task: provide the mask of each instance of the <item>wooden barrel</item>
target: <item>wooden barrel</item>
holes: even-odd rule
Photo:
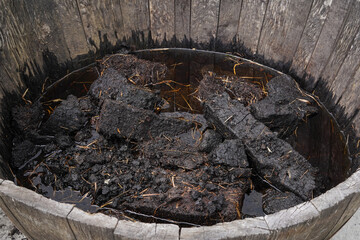
[[[4,0],[0,0],[0,178],[0,206],[20,231],[32,239],[138,239],[142,238],[169,239],[328,239],[349,219],[360,206],[360,176],[357,140],[360,134],[359,96],[360,84],[360,0],[354,0],[205,0]],[[25,98],[34,98],[45,87],[71,70],[86,65],[102,55],[116,51],[124,46],[134,49],[161,47],[179,47],[239,52],[243,56],[254,59],[293,76],[308,90],[314,91],[331,111],[342,127],[348,140],[352,159],[352,167],[350,177],[339,185],[312,200],[264,217],[259,217],[202,227],[180,228],[176,225],[134,222],[121,220],[101,214],[90,215],[69,204],[55,202],[27,189],[17,186],[7,179],[13,179],[8,164],[11,137],[9,108],[26,93]]]

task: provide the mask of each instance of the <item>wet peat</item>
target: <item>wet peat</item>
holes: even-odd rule
[[[310,147],[297,141],[299,134],[302,140],[311,141],[303,135],[309,128],[303,126],[325,113],[314,97],[300,89],[294,80],[286,75],[275,76],[261,69],[255,70],[248,66],[242,69],[239,62],[227,62],[228,70],[200,61],[193,62],[186,57],[180,63],[170,58],[159,62],[142,59],[132,55],[117,54],[107,56],[86,71],[93,71],[91,76],[75,80],[72,84],[80,84],[86,94],[72,93],[56,98],[54,92],[49,91],[36,104],[14,107],[13,112],[13,122],[15,133],[11,164],[16,177],[16,182],[46,196],[63,202],[76,203],[78,207],[91,212],[104,212],[123,218],[133,218],[145,221],[173,222],[186,226],[194,224],[203,225],[272,213],[310,199],[343,180],[346,174],[331,175],[329,166],[325,174],[317,162],[321,157],[311,157]],[[342,164],[339,172],[346,172],[348,164]],[[339,149],[342,158],[346,158],[344,147]],[[297,133],[298,129],[306,129]]]

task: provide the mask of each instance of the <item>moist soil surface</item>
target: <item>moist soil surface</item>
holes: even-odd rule
[[[117,54],[106,57],[98,62],[99,77],[93,82],[87,94],[80,97],[70,95],[65,99],[53,99],[57,104],[55,108],[40,102],[16,107],[12,110],[15,133],[11,165],[16,176],[16,182],[48,197],[72,203],[87,211],[114,214],[121,218],[132,218],[148,221],[171,221],[184,225],[196,224],[203,225],[272,213],[310,199],[318,193],[318,189],[324,189],[323,182],[317,180],[318,169],[312,165],[285,140],[296,131],[298,125],[318,113],[319,108],[311,96],[299,88],[294,80],[286,75],[280,75],[264,82],[242,78],[235,74],[224,75],[203,69],[198,84],[192,85],[168,79],[170,69],[165,64],[139,59],[133,55]]]

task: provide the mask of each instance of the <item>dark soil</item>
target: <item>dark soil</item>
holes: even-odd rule
[[[315,189],[321,187],[314,184],[317,170],[288,143],[281,139],[293,132],[301,121],[317,114],[317,105],[297,87],[293,79],[283,75],[274,78],[264,85],[233,75],[227,76],[210,72],[205,72],[196,92],[190,96],[200,100],[205,114],[198,114],[194,111],[171,112],[167,109],[170,104],[158,87],[161,83],[170,84],[167,80],[168,68],[163,64],[143,60],[131,55],[118,54],[106,57],[97,63],[101,76],[93,83],[87,95],[80,98],[70,95],[55,108],[49,117],[45,117],[42,105],[36,104],[16,107],[13,111],[14,125],[17,134],[14,140],[11,165],[17,177],[17,182],[49,197],[55,196],[56,191],[68,189],[79,191],[97,207],[97,211],[117,213],[117,216],[145,219],[146,214],[159,219],[205,225],[263,214],[261,205],[264,204],[264,212],[268,214],[310,199]],[[261,195],[251,193],[254,188],[252,178],[256,175],[262,179],[263,189],[267,189],[263,200]],[[249,201],[256,198],[257,205],[253,208]],[[191,110],[190,101],[184,100]]]

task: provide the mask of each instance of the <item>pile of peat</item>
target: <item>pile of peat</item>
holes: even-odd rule
[[[74,203],[87,211],[114,214],[121,218],[134,218],[146,221],[169,221],[184,225],[194,224],[207,225],[252,216],[268,214],[290,207],[307,200],[331,187],[325,178],[319,177],[319,170],[293,148],[298,127],[322,111],[315,98],[301,90],[293,79],[286,75],[273,76],[262,72],[263,78],[238,75],[235,68],[241,64],[234,62],[234,72],[222,73],[206,67],[199,68],[195,78],[183,73],[185,80],[181,81],[173,74],[185,63],[167,64],[140,59],[133,55],[115,54],[106,57],[97,63],[96,70],[99,76],[92,84],[84,85],[87,79],[78,82],[86,90],[86,94],[75,96],[71,94],[62,99],[43,99],[31,105],[18,106],[13,109],[13,120],[15,132],[11,166],[16,177],[16,182],[48,197],[64,202]]]

